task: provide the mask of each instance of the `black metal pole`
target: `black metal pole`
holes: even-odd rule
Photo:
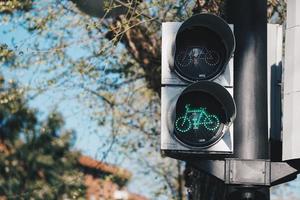
[[[236,48],[234,60],[234,96],[237,107],[237,116],[234,124],[235,136],[235,157],[247,159],[266,159],[269,157],[268,136],[267,94],[267,0],[227,0],[227,14],[229,23],[233,23],[236,40]]]
[[[267,0],[226,0],[225,14],[229,23],[234,24],[234,31],[236,39],[236,48],[234,58],[234,96],[237,108],[237,116],[234,125],[234,158],[245,159],[269,159],[268,126],[267,101]],[[255,194],[251,193],[251,186],[245,186],[245,191],[240,195],[239,199],[259,199],[252,196]],[[265,191],[269,197],[269,193],[269,189],[265,187]]]

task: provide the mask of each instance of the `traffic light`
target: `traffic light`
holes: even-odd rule
[[[209,155],[223,155],[233,153],[233,128],[232,124],[236,115],[236,107],[233,98],[233,67],[232,58],[235,47],[235,39],[231,27],[221,18],[211,14],[199,14],[191,17],[182,23],[178,22],[165,22],[162,26],[162,78],[161,82],[162,86],[161,91],[161,149],[163,153],[169,156],[178,158],[178,157],[186,154]]]

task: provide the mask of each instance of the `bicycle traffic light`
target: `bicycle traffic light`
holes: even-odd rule
[[[162,28],[162,93],[161,98],[162,102],[161,123],[161,148],[162,152],[171,157],[192,153],[202,155],[213,154],[221,155],[233,153],[233,131],[232,124],[236,115],[236,109],[233,97],[233,68],[231,59],[235,48],[235,41],[233,33],[229,25],[223,19],[211,14],[199,14],[193,16],[182,23],[178,22],[169,22],[163,23]]]

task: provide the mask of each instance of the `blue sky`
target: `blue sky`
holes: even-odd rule
[[[65,129],[72,129],[76,131],[76,141],[74,145],[74,149],[79,150],[84,154],[92,157],[96,159],[101,159],[103,155],[101,155],[109,149],[110,137],[110,126],[105,126],[99,127],[95,121],[91,120],[92,113],[79,100],[73,97],[81,93],[78,89],[79,88],[67,90],[59,88],[49,88],[47,90],[28,102],[30,106],[39,109],[39,117],[42,119],[46,117],[48,113],[54,110],[58,111],[63,114],[65,121]],[[138,163],[133,163],[132,160],[134,160],[137,155],[132,154],[131,158],[126,157],[113,151],[112,151],[106,159],[105,162],[116,164],[128,169],[133,173],[132,180],[129,185],[129,190],[146,196],[151,197],[151,193],[156,191],[161,187],[160,183],[155,179],[155,174],[150,174],[147,178],[143,177],[142,172],[145,170],[140,168]],[[10,24],[0,24],[0,43],[6,43],[9,47],[19,54],[20,57],[30,56],[32,52],[28,46],[39,39],[44,40],[35,34],[29,33],[20,26],[18,27],[14,27]],[[36,68],[20,69],[13,69],[6,67],[2,67],[1,72],[6,78],[15,80],[22,86],[40,84],[40,80],[44,77],[46,78],[50,75],[41,70],[45,66],[41,65]],[[74,58],[78,58],[83,56],[87,53],[81,47],[73,47],[67,51]],[[42,46],[47,47],[48,43],[46,41]],[[28,96],[30,97],[35,92],[29,92]],[[141,184],[147,186],[146,188],[139,187]],[[118,148],[115,145],[113,150]]]

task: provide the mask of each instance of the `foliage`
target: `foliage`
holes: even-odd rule
[[[7,45],[5,45],[1,44],[0,47],[0,62],[3,62],[5,64],[12,63],[15,57],[15,55],[13,51],[14,50],[9,49]]]
[[[62,130],[63,120],[60,114],[56,113],[52,113],[45,121],[38,121],[36,110],[28,108],[23,97],[24,90],[20,88],[12,81],[6,83],[1,75],[0,88],[0,197],[7,199],[67,199],[84,199],[85,191],[83,183],[83,175],[79,170],[77,159],[79,154],[75,152],[70,152],[70,138],[71,132]]]
[[[30,9],[32,5],[32,0],[0,0],[0,12],[9,13],[11,13],[16,10],[24,10],[26,11]]]

